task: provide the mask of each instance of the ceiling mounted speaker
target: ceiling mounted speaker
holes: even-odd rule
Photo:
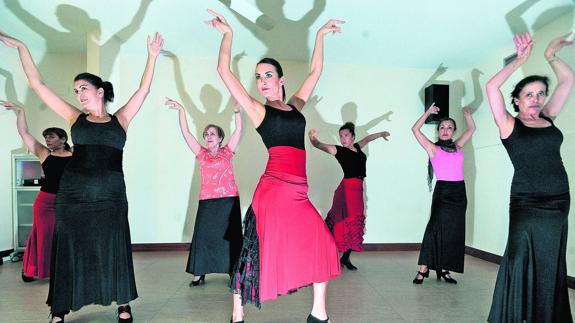
[[[230,9],[231,9],[242,16],[255,24],[261,28],[265,30],[271,30],[275,25],[274,20],[269,17],[261,12],[258,8],[244,0],[232,0],[230,3]]]

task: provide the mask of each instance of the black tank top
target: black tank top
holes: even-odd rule
[[[520,119],[515,118],[515,123],[511,135],[507,138],[501,140],[507,151],[515,170],[512,182],[511,190],[511,194],[549,194],[564,193],[569,191],[568,178],[562,160],[560,153],[560,148],[563,140],[563,136],[560,130],[554,125],[552,120],[544,116],[540,116],[544,119],[550,122],[551,126],[543,128],[534,128],[525,126]]]
[[[101,145],[115,148],[119,150],[122,150],[125,144],[126,138],[126,133],[120,124],[115,115],[110,115],[111,119],[109,122],[101,123],[90,122],[86,119],[88,115],[86,114],[81,114],[71,128],[71,136],[75,146],[80,145]]]
[[[44,192],[49,193],[56,194],[58,190],[60,179],[65,168],[72,156],[62,157],[49,155],[44,161],[41,165],[44,173],[44,178],[40,190]]]
[[[256,129],[268,149],[275,146],[288,146],[305,150],[305,145],[304,140],[306,123],[305,118],[296,108],[291,105],[292,110],[288,111],[280,110],[267,105],[265,105],[265,115],[263,121]]]
[[[360,148],[359,144],[355,143],[353,146],[358,150],[355,152],[350,149],[337,145],[335,146],[337,151],[335,155],[336,159],[340,164],[344,173],[344,178],[359,178],[363,179],[366,175],[366,162],[367,158]]]

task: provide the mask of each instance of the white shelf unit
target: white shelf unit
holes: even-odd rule
[[[14,248],[15,252],[22,252],[25,248],[31,229],[33,221],[33,204],[37,196],[40,189],[39,180],[43,175],[41,165],[39,161],[34,155],[26,154],[14,154],[12,157],[12,209],[14,237]]]

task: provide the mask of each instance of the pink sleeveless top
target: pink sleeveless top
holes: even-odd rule
[[[221,147],[216,156],[212,156],[206,148],[202,147],[200,153],[195,157],[200,166],[201,177],[200,200],[217,198],[238,196],[238,190],[235,182],[232,162],[233,154],[226,144],[226,146]]]
[[[438,146],[436,146],[434,158],[431,159],[431,163],[437,180],[450,181],[464,181],[463,169],[463,165],[464,157],[459,147],[456,152],[450,153],[445,151]]]

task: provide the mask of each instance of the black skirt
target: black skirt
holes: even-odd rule
[[[562,194],[547,196],[529,196],[511,195],[510,210],[509,234],[506,250],[499,269],[494,292],[493,299],[488,321],[493,323],[498,322],[535,322],[539,323],[554,322],[572,322],[567,285],[566,258],[566,250],[570,197],[568,192]]]
[[[197,276],[212,273],[225,273],[230,274],[241,250],[243,240],[242,236],[241,215],[239,196],[201,200],[199,201],[194,230],[186,271]]]
[[[463,273],[464,269],[465,235],[465,217],[467,205],[467,201],[465,185],[464,181],[437,181],[434,189],[431,210],[431,215],[424,234],[418,264],[428,266],[431,270],[440,269]]]

